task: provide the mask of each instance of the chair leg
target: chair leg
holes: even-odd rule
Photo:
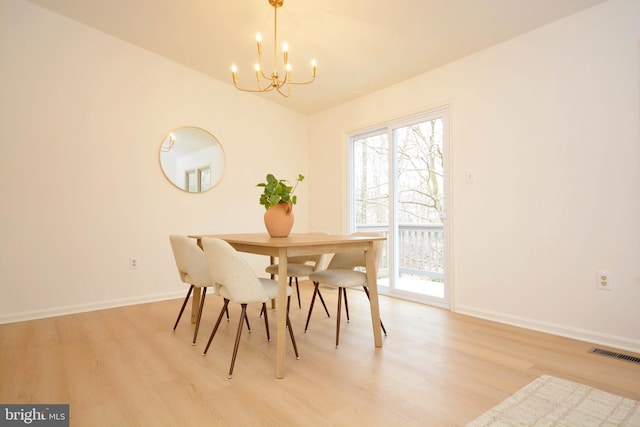
[[[318,290],[318,295],[326,313],[329,318],[330,318],[330,314],[329,312],[326,304],[319,289]]]
[[[245,316],[245,320],[249,333],[251,333],[251,328],[249,323],[248,316]],[[266,314],[266,308],[265,310],[265,316]]]
[[[240,321],[239,321],[237,333],[234,348],[230,367],[229,371],[228,378],[231,379],[239,345],[242,331],[243,327],[243,322],[247,315],[246,313],[247,305],[246,303],[241,305],[242,309]]]
[[[173,327],[173,331],[175,331],[183,313],[190,296],[194,288],[194,285],[191,285],[185,298],[180,311],[178,315],[177,319]]]
[[[306,333],[307,330],[314,305],[315,300],[316,296],[319,292],[319,283],[317,282],[313,282],[314,284],[314,293],[313,293],[307,318],[304,331]]]
[[[300,292],[299,288],[298,277],[295,277],[296,288],[297,296],[299,307],[300,309],[301,307],[301,303]],[[291,278],[290,279],[291,281]]]
[[[337,350],[339,344],[340,324],[341,313],[342,299],[342,294],[343,294],[341,290],[343,288],[338,288],[338,307],[337,311],[336,332],[336,348]]]
[[[300,359],[295,338],[292,329],[289,313],[287,311],[287,319],[286,319],[289,332],[292,343],[296,357],[296,359]]]
[[[347,319],[348,324],[350,321],[348,305],[346,288],[341,288],[343,293],[344,298],[345,308]],[[340,292],[340,287],[339,290]]]
[[[192,345],[195,346],[200,324],[202,314],[206,295],[207,289],[207,287],[203,287],[202,290],[202,294],[197,317],[194,334],[193,338]]]
[[[381,327],[386,337],[387,333],[386,329],[382,321],[381,319],[380,321]],[[365,286],[363,287],[368,299],[370,300],[369,292],[367,287]]]
[[[263,303],[262,306],[263,307],[262,310],[264,314],[264,318],[266,331],[268,341],[271,341],[270,337],[270,333],[269,329],[267,312],[266,307],[266,303]]]
[[[224,301],[224,305],[220,312],[220,313],[216,322],[213,329],[207,344],[204,350],[203,355],[204,356],[207,352],[216,333],[223,316],[225,312],[228,308],[229,300],[225,298]]]

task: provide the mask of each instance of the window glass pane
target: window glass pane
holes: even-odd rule
[[[185,172],[186,176],[186,187],[187,191],[192,192],[197,192],[197,178],[196,171],[194,170],[190,170]]]
[[[396,282],[396,288],[443,298],[444,294],[443,276],[444,272],[444,241],[443,228],[444,212],[443,208],[444,196],[443,127],[441,118],[439,118],[394,129],[394,138],[396,153],[397,214],[398,230],[398,254],[399,278]]]
[[[211,184],[211,171],[209,167],[204,168],[199,170],[200,176],[200,190],[198,191],[205,191],[209,189]]]
[[[436,119],[393,130],[396,145],[398,198],[398,221],[405,224],[428,223],[441,223],[444,216],[443,209],[443,184],[442,119]]]
[[[386,133],[355,140],[353,145],[354,175],[354,201],[356,230],[360,225],[387,225],[389,221],[389,202],[388,143]]]

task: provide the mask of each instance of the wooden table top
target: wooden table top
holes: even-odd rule
[[[267,233],[241,233],[237,234],[214,234],[190,235],[189,237],[198,239],[207,238],[217,238],[226,241],[231,244],[248,244],[272,248],[299,247],[335,245],[347,244],[359,242],[370,242],[376,240],[384,240],[384,237],[366,236],[340,235],[304,233],[293,233],[286,237],[271,238]]]

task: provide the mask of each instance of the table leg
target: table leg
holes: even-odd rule
[[[278,259],[279,266],[278,273],[278,296],[276,304],[277,312],[277,328],[276,351],[276,378],[284,378],[285,372],[286,337],[287,337],[286,325],[287,293],[287,248],[280,248]]]
[[[192,295],[192,302],[191,319],[191,323],[196,323],[199,309],[201,294],[201,288],[199,287],[194,287]]]
[[[382,347],[382,339],[380,319],[379,303],[377,283],[377,272],[374,255],[373,242],[371,242],[368,249],[365,252],[365,257],[367,277],[367,286],[369,290],[370,298],[371,315],[374,338],[375,347]]]

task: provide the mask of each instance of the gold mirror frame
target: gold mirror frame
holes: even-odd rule
[[[215,136],[204,129],[197,127],[186,126],[175,129],[166,136],[161,143],[159,152],[160,166],[166,178],[176,187],[183,191],[193,193],[199,193],[207,191],[215,187],[222,179],[225,168],[225,155],[222,146]]]

